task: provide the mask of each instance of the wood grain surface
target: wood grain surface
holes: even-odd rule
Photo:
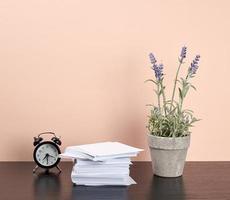
[[[200,200],[204,199],[215,200],[230,200],[230,162],[187,162],[185,167],[184,176],[177,178],[162,178],[153,175],[151,164],[150,162],[134,162],[131,168],[131,175],[138,184],[128,187],[96,187],[74,186],[71,182],[70,175],[72,167],[72,162],[61,162],[62,173],[58,174],[54,168],[50,174],[47,174],[40,170],[35,174],[31,173],[34,166],[34,162],[0,162],[0,200],[84,200],[156,200]]]

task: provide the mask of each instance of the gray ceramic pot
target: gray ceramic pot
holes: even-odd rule
[[[163,177],[177,177],[182,175],[186,158],[188,148],[190,144],[190,136],[170,138],[168,137],[163,137],[155,136],[148,134],[148,142],[151,154],[152,164],[154,174]]]

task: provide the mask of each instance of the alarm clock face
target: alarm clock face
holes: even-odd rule
[[[38,166],[45,168],[49,168],[53,167],[59,163],[60,162],[60,158],[58,157],[61,152],[60,151],[59,147],[54,143],[49,141],[47,141],[40,143],[34,150],[34,159]]]

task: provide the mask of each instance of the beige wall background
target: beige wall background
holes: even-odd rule
[[[154,52],[159,60],[165,64],[166,79],[168,95],[171,95],[172,85],[177,65],[177,58],[183,45],[188,45],[188,58],[182,70],[186,73],[187,67],[195,54],[199,53],[201,57],[200,69],[194,83],[199,91],[191,92],[185,105],[192,108],[198,117],[204,119],[193,128],[191,147],[188,154],[188,160],[230,160],[230,131],[229,124],[230,80],[229,76],[230,70],[229,64],[230,52],[230,2],[226,0],[142,0],[118,0],[114,1],[102,0],[93,1],[87,0],[47,0],[32,1],[28,0],[9,0],[0,2],[0,135],[0,160],[31,160],[33,151],[32,140],[36,134],[45,131],[53,131],[62,136],[63,145],[62,150],[65,146],[111,140],[118,141],[146,149],[139,155],[138,160],[150,160],[146,139],[146,131],[148,108],[144,105],[156,101],[151,85],[143,81],[153,76],[148,59],[149,52]]]

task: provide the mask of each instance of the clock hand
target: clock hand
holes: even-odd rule
[[[43,160],[47,158],[47,153],[44,158],[43,159]]]
[[[50,155],[49,154],[50,157],[55,158],[54,156]]]
[[[55,157],[47,153],[47,156],[50,157],[55,158]]]

